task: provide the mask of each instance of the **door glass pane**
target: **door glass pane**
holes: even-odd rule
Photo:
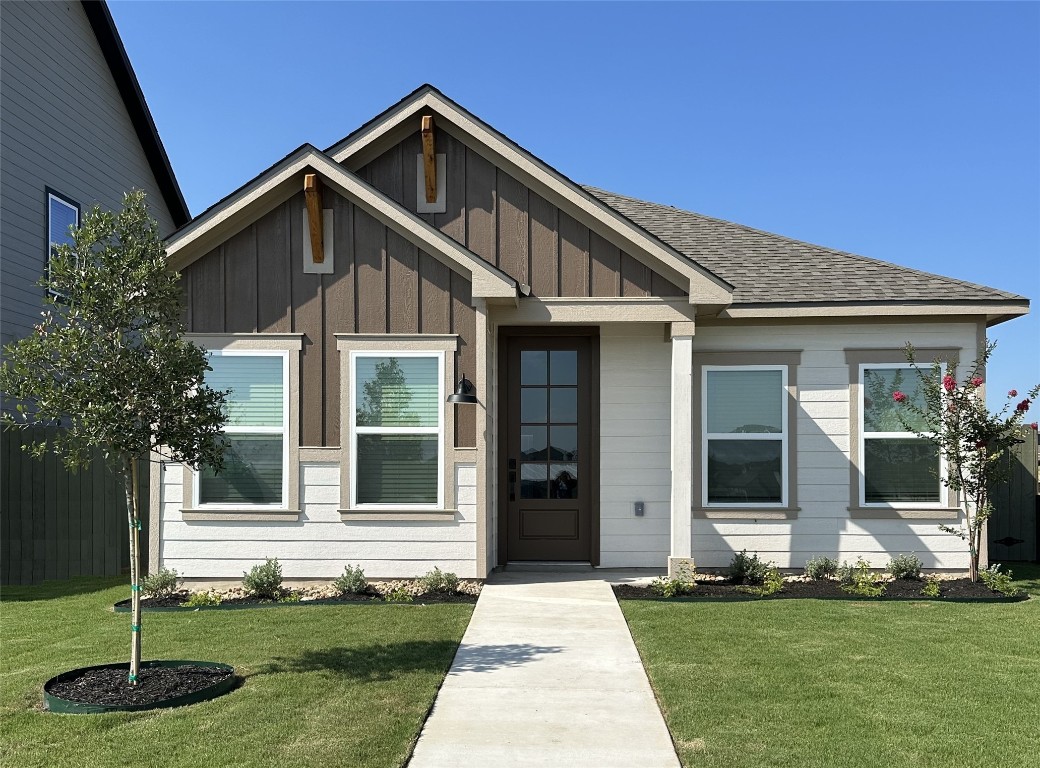
[[[552,426],[550,430],[550,437],[549,458],[556,460],[573,460],[577,458],[577,426]]]
[[[549,478],[550,498],[563,499],[578,498],[578,463],[565,463],[563,464],[549,464]]]
[[[283,454],[282,436],[235,434],[224,436],[229,443],[224,455],[224,468],[219,475],[206,466],[199,473],[199,503],[204,504],[282,504]]]
[[[708,503],[780,503],[782,499],[782,444],[780,440],[708,440]]]
[[[434,435],[398,435],[365,434],[357,436],[357,503],[362,504],[435,504],[438,499],[438,437]]]
[[[781,370],[713,370],[707,372],[707,432],[712,433],[779,433],[783,431],[782,408],[784,394]]]
[[[209,362],[212,369],[205,374],[205,383],[215,390],[231,390],[228,399],[228,424],[232,426],[283,426],[283,357],[277,356],[210,355]]]
[[[542,426],[523,425],[520,429],[520,450],[522,459],[527,460],[546,459],[547,448],[546,431],[546,427]]]
[[[907,408],[895,402],[892,396],[895,391],[900,391],[907,395],[909,401],[922,410],[927,410],[919,377],[911,368],[879,369],[865,369],[863,374],[864,432],[903,432],[907,431],[900,416],[912,427],[923,430],[926,425],[922,418],[914,414]]]
[[[525,423],[545,423],[547,411],[547,390],[543,388],[521,388],[521,421]]]
[[[865,479],[865,503],[921,502],[940,502],[939,459],[936,447],[923,439],[869,439],[864,441],[865,459],[864,471]]]
[[[438,425],[440,394],[437,357],[357,357],[355,363],[357,426],[419,426],[434,427]]]
[[[520,498],[527,499],[542,499],[548,496],[547,469],[545,463],[523,463],[520,469]]]
[[[544,385],[547,381],[547,352],[543,350],[538,351],[521,351],[520,355],[521,363],[521,384],[532,385]]]
[[[562,422],[577,423],[577,388],[562,388],[552,387],[550,397],[550,421],[556,423]]]
[[[577,350],[572,350],[550,351],[550,383],[556,385],[577,385]]]

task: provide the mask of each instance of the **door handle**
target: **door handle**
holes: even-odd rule
[[[515,486],[517,474],[516,471],[516,459],[510,458],[508,461],[509,472],[508,470],[508,499],[510,502],[515,501]]]

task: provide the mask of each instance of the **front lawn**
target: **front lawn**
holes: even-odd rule
[[[230,663],[247,679],[241,688],[216,700],[180,709],[101,715],[56,715],[41,711],[41,685],[54,674],[76,667],[128,660],[130,618],[107,609],[130,592],[125,577],[54,582],[34,588],[4,587],[0,619],[2,646],[0,704],[0,765],[55,768],[145,765],[193,768],[212,766],[399,766],[405,761],[468,623],[473,605],[344,605],[182,613],[145,613],[143,624],[144,658],[198,659]]]
[[[734,768],[926,766],[941,768],[996,765],[1006,768],[1036,765],[1040,722],[1040,598],[1009,604],[795,600],[740,602],[667,602],[622,599],[621,604],[684,765]],[[1040,566],[1011,564],[1019,586],[1040,597]]]

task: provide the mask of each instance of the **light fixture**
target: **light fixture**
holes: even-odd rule
[[[474,393],[475,388],[472,382],[463,375],[457,386],[455,393],[451,395],[447,398],[447,402],[457,404],[477,404],[478,401]]]

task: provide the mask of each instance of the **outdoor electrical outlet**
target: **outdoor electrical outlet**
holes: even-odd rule
[[[634,503],[634,512],[635,516],[643,516],[645,509],[644,502],[638,501]]]

